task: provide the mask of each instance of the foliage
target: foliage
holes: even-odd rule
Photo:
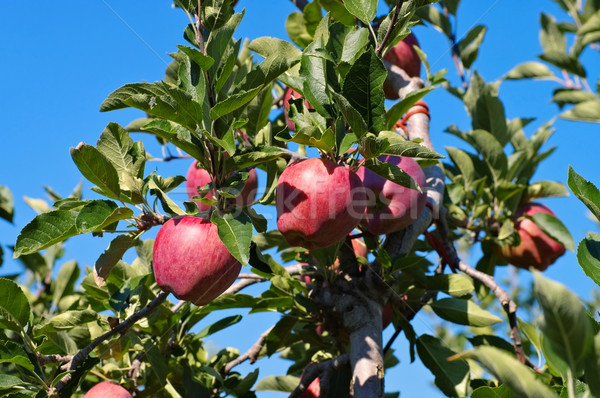
[[[374,330],[382,365],[388,370],[399,362],[390,346],[401,330],[409,342],[411,362],[419,358],[432,373],[435,384],[447,397],[600,395],[600,328],[591,310],[562,285],[535,273],[531,303],[523,302],[527,314],[540,311],[540,318],[516,319],[515,303],[492,278],[496,267],[506,265],[493,248],[521,243],[513,216],[519,207],[533,200],[568,195],[567,189],[556,181],[532,181],[535,172],[555,149],[543,147],[555,132],[550,121],[527,135],[532,118],[507,119],[499,89],[506,79],[549,79],[566,86],[555,91],[552,99],[563,111],[561,118],[600,123],[600,98],[590,88],[579,56],[600,40],[600,3],[587,0],[580,11],[572,0],[556,0],[575,23],[557,23],[553,16],[541,14],[541,61],[519,65],[497,81],[487,83],[474,67],[487,29],[476,25],[457,43],[455,31],[459,1],[391,1],[389,14],[377,17],[377,0],[314,0],[284,21],[291,43],[271,36],[244,42],[233,37],[244,13],[236,13],[229,0],[194,2],[176,0],[176,5],[198,23],[185,27],[186,45],[178,45],[162,81],[127,84],[111,92],[101,106],[102,113],[132,107],[145,113],[126,127],[110,122],[95,145],[80,144],[70,150],[71,159],[102,199],[84,200],[80,185],[66,199],[48,189],[52,204],[28,198],[38,215],[23,228],[13,250],[31,279],[0,278],[0,396],[31,397],[80,395],[106,377],[142,397],[215,396],[253,397],[265,389],[300,394],[307,375],[320,376],[322,388],[331,397],[347,395],[353,377],[356,396],[368,396],[356,383],[358,367],[350,357],[365,347],[362,330]],[[266,173],[267,189],[257,203],[274,206],[276,180],[290,162],[307,154],[322,156],[355,169],[361,165],[398,184],[415,188],[417,183],[401,169],[376,159],[383,153],[418,158],[426,169],[444,171],[445,195],[431,206],[442,210],[434,225],[383,236],[364,236],[369,256],[357,258],[344,240],[328,248],[311,251],[289,245],[277,230],[267,232],[265,218],[252,207],[236,208],[231,200],[253,166]],[[186,302],[170,303],[157,285],[152,270],[152,239],[142,239],[145,232],[180,214],[202,215],[193,201],[179,204],[168,195],[186,179],[145,171],[149,157],[141,140],[135,142],[133,132],[144,132],[194,159],[211,174],[214,198],[205,197],[207,189],[200,188],[195,198],[213,206],[209,217],[231,254],[254,272],[239,281],[265,282],[265,289],[256,296],[240,293],[241,285],[202,308]],[[446,71],[432,71],[421,51],[427,75],[424,84],[387,109],[382,88],[389,72],[380,57],[421,21],[448,37],[462,83],[458,88],[444,78]],[[462,102],[472,122],[468,132],[450,124],[445,131],[463,141],[463,148],[446,147],[446,158],[418,139],[394,130],[396,122],[432,90],[444,88]],[[247,354],[230,347],[211,353],[206,338],[241,321],[242,315],[227,316],[209,325],[202,321],[209,313],[228,309],[248,309],[250,314],[268,311],[282,314]],[[81,269],[75,260],[63,262],[65,244],[73,235],[90,234],[115,236],[92,268]],[[577,259],[587,275],[600,285],[600,235],[591,234],[577,245]],[[600,222],[600,191],[570,168],[568,186]],[[243,375],[234,366],[277,354],[291,363],[284,375],[261,375],[258,368]],[[554,216],[532,218],[546,234],[570,250],[576,247],[566,227]],[[435,335],[416,335],[410,321],[420,309],[430,311],[442,325]],[[482,248],[476,268],[460,262],[453,245],[460,242]],[[381,312],[388,302],[393,306],[394,338],[384,347],[381,341]],[[291,87],[305,98],[290,101],[289,115],[297,129],[289,132],[281,108],[284,88]],[[0,217],[12,223],[13,205],[9,189],[0,185]],[[363,327],[350,317],[355,305],[367,311]],[[412,232],[415,236],[408,249],[396,249]],[[129,265],[122,258],[132,248],[138,255]],[[445,273],[446,264],[464,273]],[[567,50],[567,35],[574,35],[571,48]]]

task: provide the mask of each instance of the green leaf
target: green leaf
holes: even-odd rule
[[[553,100],[561,109],[568,104],[577,104],[589,101],[595,101],[598,97],[593,93],[581,90],[571,89],[565,89],[561,88],[554,91]]]
[[[214,59],[204,54],[197,49],[181,45],[177,45],[177,48],[185,54],[195,63],[203,70],[206,71],[210,69],[214,63]]]
[[[370,24],[376,16],[377,10],[377,0],[345,0],[344,4],[347,10],[353,15],[366,24]]]
[[[18,377],[6,374],[0,374],[0,391],[5,390],[25,384],[24,381],[19,378]]]
[[[593,345],[594,332],[591,321],[583,305],[578,297],[561,284],[550,280],[542,276],[539,272],[534,272],[534,293],[543,311],[543,321],[541,325],[542,337],[547,340],[552,350],[564,360],[571,369],[573,374],[577,374],[582,365],[583,360]]]
[[[167,375],[169,372],[168,363],[165,359],[158,346],[154,340],[150,338],[143,341],[144,353],[148,360],[151,366],[151,369],[161,386],[165,386],[167,382],[168,384]]]
[[[73,310],[67,311],[55,316],[37,330],[36,335],[40,336],[50,332],[58,332],[72,329],[75,327],[94,321],[98,319],[98,314],[95,310],[87,309],[85,310]]]
[[[484,130],[474,130],[470,135],[473,139],[474,147],[481,153],[493,176],[496,186],[506,174],[508,169],[508,161],[501,144],[499,142],[492,134]]]
[[[161,119],[155,119],[144,125],[141,129],[142,131],[151,133],[168,141],[191,156],[196,159],[204,159],[204,154],[201,148],[203,147],[201,139],[196,134],[191,132],[190,130],[170,121]]]
[[[13,220],[14,212],[14,208],[13,197],[11,192],[8,187],[0,185],[0,217],[10,222],[14,221]]]
[[[226,172],[232,172],[276,159],[287,153],[282,149],[277,147],[267,146],[256,147],[254,151],[249,152],[231,157],[226,160]]]
[[[367,125],[363,117],[352,105],[345,97],[338,93],[332,92],[333,97],[346,122],[350,125],[353,133],[359,138],[363,136],[367,133],[368,129]]]
[[[592,122],[596,123],[600,123],[600,100],[596,99],[595,100],[582,102],[576,105],[571,109],[561,114],[560,117],[564,119],[570,120]]]
[[[574,249],[574,240],[567,228],[559,219],[551,215],[542,212],[531,215],[531,217],[535,223],[543,232],[562,245],[568,250],[573,251]]]
[[[576,57],[563,53],[565,52],[551,51],[547,51],[540,55],[539,56],[540,59],[549,63],[555,66],[560,69],[563,69],[570,73],[572,73],[581,77],[586,77],[586,72],[582,65]]]
[[[98,286],[104,286],[105,283],[112,269],[129,249],[134,246],[137,241],[138,233],[132,231],[130,233],[118,236],[111,241],[108,247],[98,258],[94,265],[94,278]]]
[[[274,54],[282,55],[290,59],[301,57],[302,52],[291,43],[287,42],[287,41],[272,37],[260,37],[255,39],[250,43],[248,48],[265,58],[266,58]]]
[[[262,88],[262,85],[246,91],[242,90],[228,96],[228,98],[216,104],[210,111],[210,115],[213,120],[215,120],[236,110],[245,105],[253,99],[259,93]]]
[[[566,49],[566,40],[563,33],[560,30],[554,18],[544,13],[542,13],[540,17],[541,21],[542,29],[540,33],[540,41],[545,52],[553,51],[565,53]]]
[[[466,395],[467,391],[470,374],[469,364],[465,361],[448,361],[448,358],[456,354],[451,350],[439,339],[430,335],[424,334],[417,339],[416,345],[418,354],[422,361],[435,377],[435,384],[446,395],[452,397],[461,397]]]
[[[367,125],[370,131],[378,131],[383,128],[385,112],[383,86],[387,73],[387,71],[380,58],[375,54],[374,50],[371,48],[361,55],[351,67],[346,75],[342,88],[342,94],[354,108],[361,114]]]
[[[534,326],[524,321],[520,318],[518,318],[518,326],[520,330],[523,334],[531,343],[534,347],[537,353],[538,358],[542,358],[541,348],[541,342],[540,337],[536,330]]]
[[[108,196],[113,199],[120,199],[121,193],[119,183],[119,176],[113,164],[97,149],[90,145],[81,143],[75,148],[71,148],[70,153],[73,160],[80,171],[88,180],[97,186]]]
[[[444,298],[431,303],[430,305],[434,312],[443,319],[458,324],[479,327],[490,326],[494,324],[503,322],[500,318],[484,310],[472,301],[453,298]]]
[[[486,94],[482,94],[477,100],[473,115],[473,120],[472,125],[474,129],[480,129],[491,133],[496,139],[502,147],[508,143],[510,139],[508,132],[504,108],[502,103],[497,96]]]
[[[298,385],[300,381],[298,377],[289,375],[281,376],[275,376],[271,375],[266,377],[257,383],[254,389],[257,391],[272,391],[285,392],[289,393],[293,392]]]
[[[472,279],[465,275],[452,273],[454,274],[439,274],[432,276],[426,276],[426,282],[427,290],[441,291],[455,297],[463,297],[473,292],[475,288]]]
[[[465,68],[469,69],[477,57],[479,48],[481,45],[485,35],[486,31],[486,27],[481,25],[475,25],[467,34],[458,44],[460,57]]]
[[[220,238],[231,254],[234,257],[244,265],[248,263],[250,254],[250,247],[252,236],[252,222],[247,214],[240,212],[235,215],[228,213],[221,216],[216,213],[218,212],[213,212],[211,216],[211,222],[217,226],[218,234]]]
[[[0,278],[0,327],[6,328],[20,333],[28,322],[30,315],[30,305],[25,295],[20,287],[14,282],[5,278]]]
[[[14,342],[10,341],[4,341],[0,343],[0,363],[12,363],[20,366],[30,371],[34,371],[34,366],[24,349],[18,344]]]
[[[537,62],[527,62],[519,65],[514,68],[503,77],[508,80],[527,79],[531,78],[534,79],[550,79],[554,78],[554,75],[547,66],[541,63]]]
[[[428,86],[415,91],[412,91],[401,100],[402,101],[397,102],[387,111],[385,116],[386,120],[386,129],[392,130],[397,121],[401,119],[404,114],[409,111],[409,110],[415,103],[421,99],[428,93],[435,89],[435,86]]]
[[[423,7],[417,10],[417,15],[426,21],[433,25],[434,28],[448,37],[450,40],[453,36],[452,28],[448,17],[443,14],[435,7],[430,6],[428,7]]]
[[[369,41],[369,33],[368,29],[364,28],[359,28],[349,32],[345,37],[343,45],[342,52],[339,63],[341,64],[344,63],[350,65],[352,65],[360,55],[364,52],[368,45]]]
[[[184,215],[186,214],[177,204],[166,195],[162,188],[161,178],[153,174],[148,182],[148,187],[151,191],[151,193],[157,196],[160,201],[164,211],[171,216]]]
[[[451,159],[454,164],[459,170],[463,177],[464,181],[464,186],[466,190],[472,189],[472,185],[475,180],[477,176],[476,170],[474,165],[473,160],[470,155],[463,151],[459,149],[451,147],[445,147]]]
[[[535,183],[528,185],[524,194],[523,202],[526,203],[534,200],[540,198],[556,197],[569,196],[569,193],[564,184],[558,182],[552,181],[540,181]]]
[[[133,212],[130,208],[124,207],[120,207],[114,202],[106,200],[94,200],[86,204],[80,211],[75,221],[77,229],[80,234],[92,232],[100,232],[106,227],[120,220],[128,219],[133,217]]]
[[[22,229],[17,239],[14,251],[15,258],[21,255],[31,254],[49,247],[55,244],[63,241],[72,236],[78,235],[77,229],[75,225],[75,221],[77,216],[77,211],[71,210],[56,210],[49,212],[40,214]]]
[[[55,305],[58,305],[59,301],[65,294],[69,294],[73,292],[75,284],[79,276],[79,268],[75,260],[71,260],[62,265],[56,277],[52,299]]]
[[[385,148],[382,153],[392,155],[407,157],[415,157],[425,159],[441,159],[443,156],[435,152],[416,142],[406,140],[403,137],[396,133],[391,131],[382,131],[377,137],[386,140],[388,144]]]
[[[327,77],[328,62],[332,62],[324,58],[323,54],[323,39],[319,37],[308,45],[301,59],[301,64],[300,73],[305,76],[311,76],[303,81],[303,92],[306,99],[322,117],[330,118],[331,116],[328,110],[331,101],[328,95],[328,89],[329,83]]]
[[[577,249],[577,258],[579,264],[587,276],[593,280],[596,284],[600,286],[600,235],[590,233],[587,238],[585,238],[579,242]]]
[[[382,162],[374,158],[367,160],[362,165],[380,176],[402,186],[422,192],[420,187],[412,177],[403,170],[395,165],[386,162]]]
[[[514,394],[504,385],[499,386],[494,388],[485,386],[475,389],[470,396],[472,398],[518,398],[520,397]]]
[[[233,315],[235,316],[230,316],[222,319],[205,328],[196,334],[196,338],[204,338],[226,328],[238,323],[242,320],[242,315]]]

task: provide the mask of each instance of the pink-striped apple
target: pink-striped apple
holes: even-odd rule
[[[344,166],[336,164],[332,160],[311,158],[296,162],[287,167],[282,173],[278,180],[276,201],[277,215],[277,225],[279,230],[290,245],[305,247],[310,250],[327,247],[346,237],[359,223],[364,213],[366,196],[360,179],[355,172]]]
[[[379,160],[390,163],[400,168],[413,178],[423,191],[420,193],[416,190],[404,187],[388,180],[363,167],[359,168],[357,173],[364,185],[368,198],[365,214],[361,224],[367,231],[375,235],[388,234],[403,229],[416,220],[423,210],[426,204],[425,183],[425,176],[420,166],[413,158],[388,155],[379,156]]]
[[[84,398],[132,398],[132,396],[126,389],[119,385],[113,382],[109,381],[104,381],[97,384],[88,391],[84,396]]]
[[[411,33],[384,55],[383,59],[401,68],[411,77],[416,77],[420,76],[421,66],[421,61],[416,51],[414,50],[413,45],[419,47],[419,44],[414,34]],[[386,81],[384,84],[384,91],[386,99],[397,100],[399,97],[397,92],[391,88],[390,84]]]
[[[241,264],[233,257],[219,238],[216,225],[205,219],[191,216],[180,216],[168,220],[160,229],[154,242],[153,255],[153,267],[156,280],[160,288],[164,291],[173,293],[178,299],[190,301],[197,305],[206,305],[231,286],[236,279],[241,269]]]
[[[191,200],[193,196],[198,196],[198,189],[210,183],[212,179],[206,170],[199,167],[197,161],[194,161],[190,166],[187,173],[186,182],[186,191],[189,199]],[[237,206],[250,206],[254,201],[256,196],[258,184],[256,170],[252,168],[248,173],[249,175],[239,195],[234,200]],[[196,203],[200,211],[205,211],[209,210],[211,206],[200,202],[199,200],[195,200]],[[214,199],[214,191],[210,190],[205,196],[207,199]]]
[[[565,249],[562,245],[551,238],[545,233],[530,219],[523,217],[532,215],[538,213],[543,213],[556,216],[547,206],[534,202],[530,202],[519,209],[515,214],[515,229],[519,234],[521,242],[516,246],[507,245],[503,247],[495,246],[494,250],[495,254],[511,263],[519,268],[527,269],[533,267],[538,270],[542,271],[546,269],[565,253]]]

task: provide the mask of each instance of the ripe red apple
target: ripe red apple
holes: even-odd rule
[[[153,265],[156,281],[163,291],[172,292],[178,299],[190,301],[197,305],[206,305],[228,288],[236,279],[241,269],[241,265],[229,252],[218,236],[217,227],[208,220],[191,216],[174,217],[166,222],[158,232],[153,249]]]
[[[387,234],[405,228],[417,219],[425,207],[427,198],[425,192],[420,193],[413,189],[407,188],[387,180],[362,166],[357,172],[364,185],[368,198],[367,207],[365,211],[365,217],[360,223],[367,231],[375,235]],[[413,158],[388,155],[379,156],[379,160],[393,164],[400,168],[410,175],[423,190],[425,186],[425,176],[420,166]]]
[[[494,249],[495,253],[517,267],[526,269],[533,267],[538,270],[543,271],[565,253],[565,248],[546,234],[530,219],[521,217],[526,216],[530,216],[537,213],[544,213],[556,216],[547,206],[534,202],[530,202],[519,209],[515,214],[515,229],[519,234],[521,241],[519,245],[515,246],[507,245],[501,248],[497,245]]]
[[[416,51],[414,50],[413,45],[420,47],[416,37],[411,33],[384,55],[383,59],[401,68],[411,77],[416,77],[420,76],[421,66],[421,61]],[[384,91],[386,99],[395,100],[399,98],[398,93],[391,88],[387,81],[384,84]]]
[[[300,398],[318,398],[320,395],[320,377],[316,377],[302,394],[300,394]]]
[[[124,388],[117,384],[110,381],[104,381],[97,384],[88,391],[84,396],[84,398],[132,398],[132,395]]]
[[[194,161],[190,166],[187,173],[186,182],[186,189],[188,197],[191,200],[193,196],[198,196],[198,189],[206,185],[211,182],[211,178],[207,170],[197,167],[197,161]],[[249,172],[249,177],[244,183],[244,185],[239,195],[234,199],[237,206],[248,206],[254,202],[256,196],[258,183],[257,178],[257,174],[255,169],[251,169]],[[210,209],[210,206],[199,201],[195,201],[200,211],[206,211]],[[214,191],[212,190],[207,193],[205,197],[210,199],[214,198]]]
[[[382,329],[386,329],[389,325],[392,322],[394,313],[392,305],[390,301],[388,301],[383,308],[382,313]]]
[[[301,246],[309,250],[327,247],[344,238],[358,225],[364,213],[366,196],[360,179],[353,171],[346,167],[335,163],[330,160],[312,158],[296,162],[286,168],[281,175],[278,182],[276,203],[278,228],[289,244],[297,246]]]
[[[283,101],[284,111],[284,115],[287,126],[290,131],[295,131],[295,125],[293,121],[289,118],[288,114],[289,106],[290,108],[289,101],[293,98],[298,99],[303,97],[300,94],[291,88],[288,87],[285,92]],[[312,109],[313,107],[305,100],[304,104],[307,108]]]

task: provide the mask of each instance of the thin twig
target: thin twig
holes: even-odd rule
[[[509,322],[511,332],[510,333],[514,348],[516,357],[523,363],[537,371],[537,368],[524,353],[520,335],[518,330],[516,313],[517,306],[508,293],[498,284],[493,276],[480,271],[472,267],[460,259],[450,238],[448,227],[445,217],[441,217],[437,225],[442,239],[442,243],[444,246],[448,255],[456,268],[471,277],[483,283],[497,298],[506,312]],[[447,209],[442,209],[443,214],[447,212]]]
[[[44,355],[37,353],[36,354],[37,358],[40,365],[55,364],[55,363],[62,364],[68,363],[72,361],[73,357],[74,356],[67,355],[65,356],[56,354],[50,355]]]
[[[227,363],[224,368],[223,373],[226,374],[230,372],[232,368],[248,360],[252,364],[258,360],[258,356],[266,341],[267,336],[272,330],[275,327],[273,326],[261,334],[259,338],[246,352],[235,359]]]
[[[255,274],[246,273],[239,276],[240,280],[235,283],[221,294],[232,294],[237,293],[247,287],[257,283],[263,282],[269,279],[262,277]],[[298,275],[303,270],[303,266],[296,264],[296,265],[285,267],[285,268],[290,275]]]
[[[116,334],[124,332],[138,321],[147,316],[156,308],[162,304],[166,299],[169,293],[164,292],[160,292],[155,299],[151,301],[148,305],[125,320],[109,331],[97,338],[84,348],[74,355],[69,364],[68,370],[75,370],[84,362],[87,357],[96,347]],[[72,372],[66,375],[59,381],[51,392],[56,393],[67,383],[72,379]]]

